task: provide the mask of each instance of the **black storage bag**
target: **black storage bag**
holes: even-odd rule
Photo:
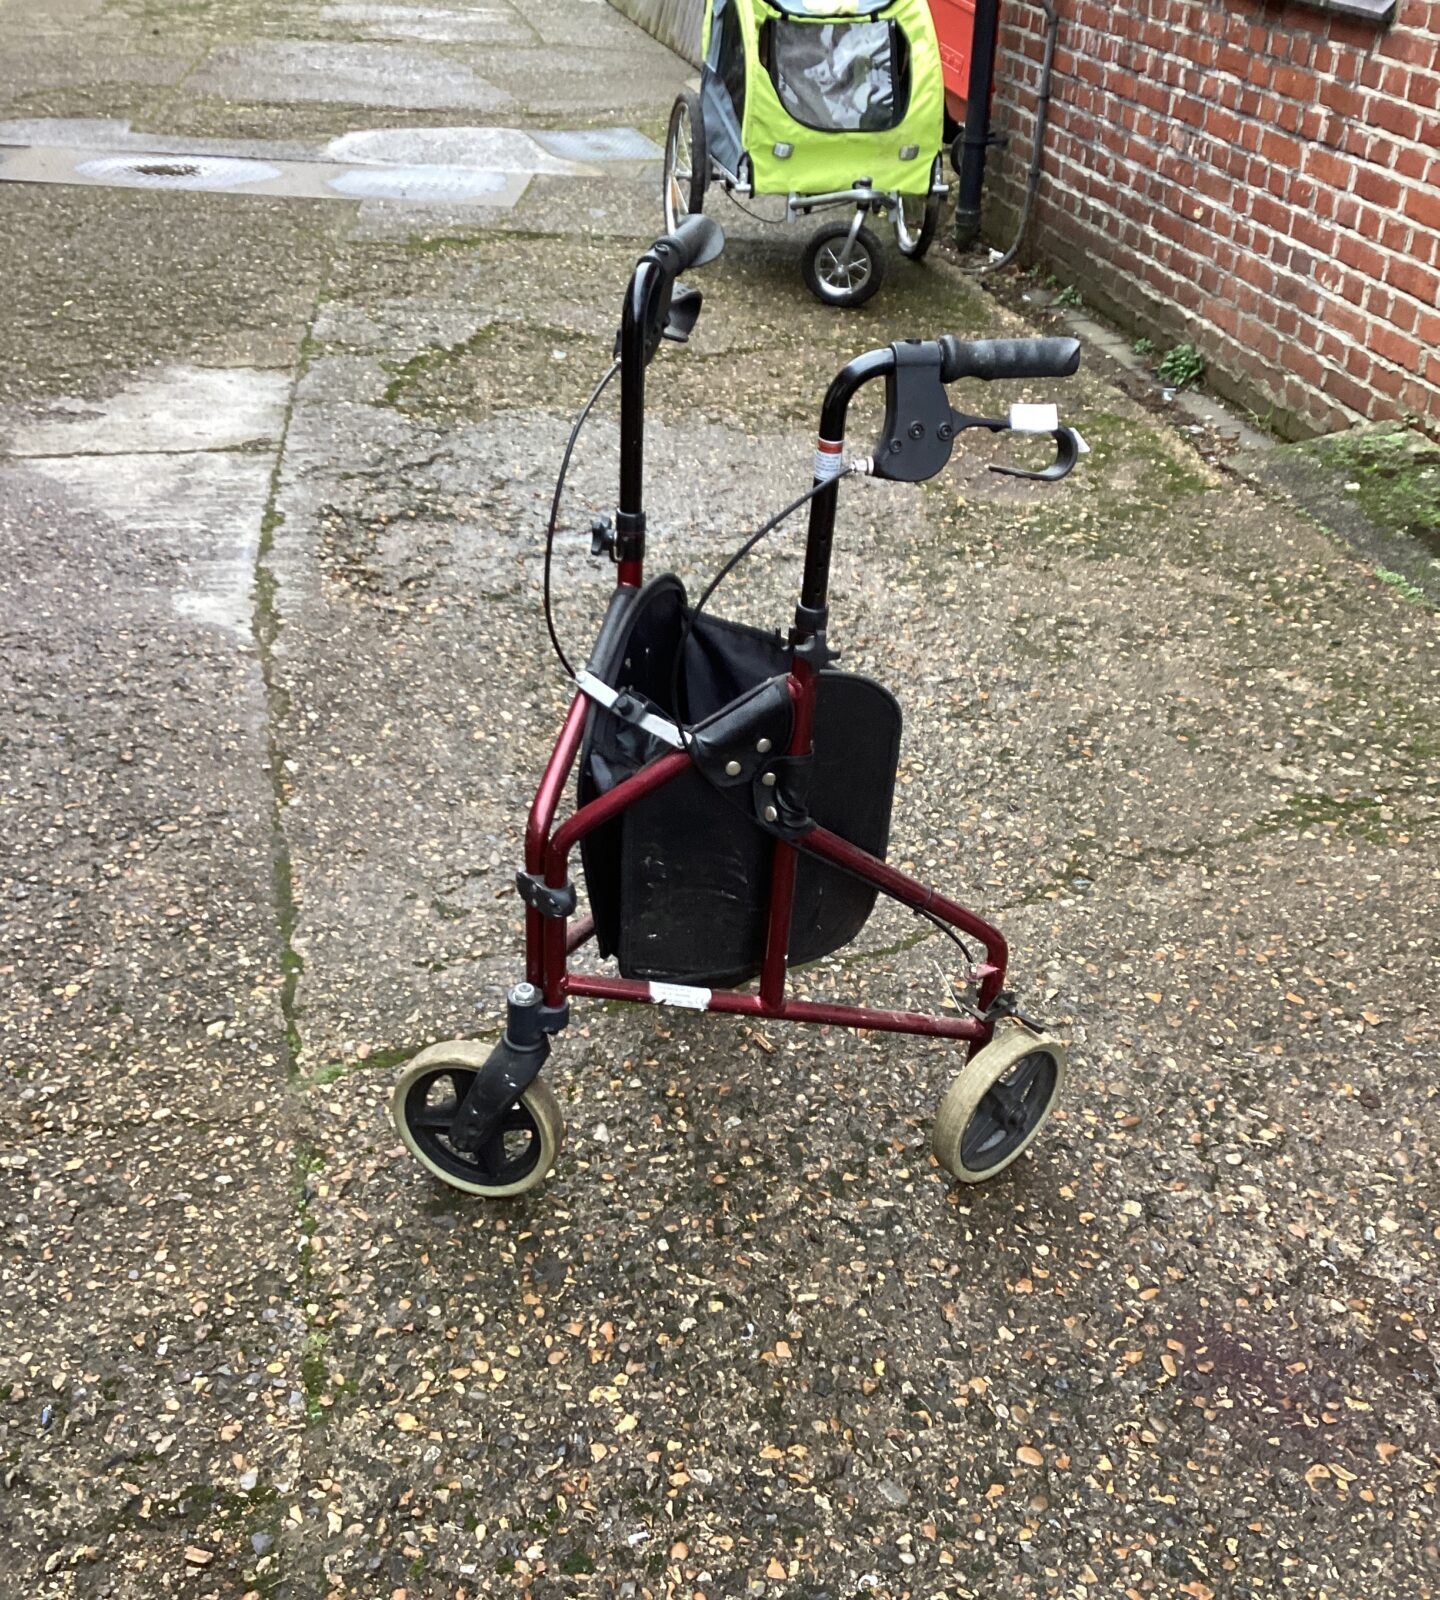
[[[728,799],[692,770],[663,786],[581,841],[582,864],[600,951],[615,956],[625,977],[711,987],[734,987],[757,977],[763,961],[773,840],[748,814],[748,788]],[[815,821],[881,859],[887,848],[901,725],[900,707],[887,690],[867,678],[826,669],[817,696],[809,811]],[[688,610],[680,581],[669,574],[615,598],[589,663],[590,670],[616,689],[629,689],[671,717],[673,668]],[[780,636],[702,614],[691,631],[680,676],[680,717],[689,724],[702,721],[766,679],[788,672],[788,648]],[[792,964],[809,962],[842,947],[858,934],[873,908],[877,891],[848,874],[802,854],[798,866],[789,956]],[[669,748],[599,706],[591,707],[581,754],[577,800],[582,805],[616,786]]]

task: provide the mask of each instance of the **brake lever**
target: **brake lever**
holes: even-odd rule
[[[1062,480],[1073,470],[1081,454],[1078,435],[1070,427],[1059,427],[1050,432],[1049,436],[1056,441],[1057,449],[1056,460],[1046,468],[1037,470],[992,463],[988,469],[995,473],[1025,480],[1050,483]]]
[[[703,294],[701,290],[677,283],[674,287],[661,335],[663,339],[682,344],[687,342],[698,320],[703,302]]]
[[[1078,462],[1082,447],[1078,434],[1070,427],[1061,427],[1040,429],[1016,428],[1012,419],[986,418],[954,412],[951,417],[956,434],[969,428],[981,428],[993,433],[1016,432],[1030,433],[1036,436],[1047,435],[1055,441],[1057,448],[1056,460],[1046,468],[1037,470],[992,463],[988,468],[991,472],[1024,480],[1043,482],[1057,482],[1068,476]]]
[[[1042,471],[994,464],[993,472],[1031,481],[1056,482],[1069,475],[1086,447],[1074,430],[1060,426],[1054,405],[1015,405],[1006,419],[976,416],[952,409],[943,383],[939,347],[921,342],[900,342],[893,345],[894,365],[887,378],[885,419],[872,461],[874,475],[894,481],[921,482],[937,476],[948,465],[957,435],[974,427],[995,433],[1014,432],[1049,435],[1056,444],[1056,460]]]

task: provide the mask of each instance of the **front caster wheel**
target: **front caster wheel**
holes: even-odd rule
[[[806,286],[821,302],[840,308],[857,308],[877,292],[883,279],[883,258],[878,240],[868,228],[862,226],[852,241],[849,237],[852,225],[848,222],[836,221],[820,227],[809,242],[802,258],[801,271]]]
[[[396,1086],[391,1111],[399,1134],[412,1155],[436,1178],[457,1190],[487,1198],[508,1198],[522,1194],[542,1183],[554,1166],[564,1139],[564,1120],[555,1097],[542,1079],[536,1079],[506,1114],[499,1130],[477,1152],[461,1152],[450,1142],[449,1131],[473,1079],[489,1057],[492,1046],[476,1041],[451,1041],[429,1047],[413,1058]]]
[[[965,1065],[942,1100],[934,1126],[931,1148],[940,1164],[964,1183],[979,1183],[994,1176],[1017,1159],[1039,1133],[1064,1083],[1067,1053],[1061,1043],[1045,1038],[1018,1024],[1001,1031]]]

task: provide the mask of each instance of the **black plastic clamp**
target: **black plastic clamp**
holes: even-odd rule
[[[613,555],[617,561],[643,560],[645,546],[646,518],[643,512],[629,512],[617,509],[614,520],[615,532]]]
[[[768,831],[784,839],[796,839],[811,831],[817,825],[809,813],[808,802],[813,763],[813,754],[797,756],[788,755],[770,758],[751,783],[751,802],[755,819]]]
[[[1045,1024],[1019,1010],[1015,993],[1009,990],[1002,990],[989,1005],[983,1014],[982,1020],[989,1022],[1008,1017],[1016,1019],[1035,1032],[1042,1033],[1049,1031]]]
[[[516,876],[516,886],[521,898],[527,906],[545,917],[564,919],[573,915],[577,905],[577,895],[574,885],[569,883],[556,887],[546,884],[541,876],[521,870]]]
[[[794,657],[808,661],[814,671],[819,671],[841,658],[841,652],[829,648],[823,628],[797,638],[798,630],[792,630],[791,643]]]

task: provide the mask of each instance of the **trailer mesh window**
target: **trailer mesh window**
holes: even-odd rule
[[[787,113],[801,124],[820,131],[883,131],[896,126],[905,114],[909,87],[903,80],[903,50],[894,25],[888,22],[859,22],[816,25],[777,19],[769,24],[768,66],[777,93]]]

